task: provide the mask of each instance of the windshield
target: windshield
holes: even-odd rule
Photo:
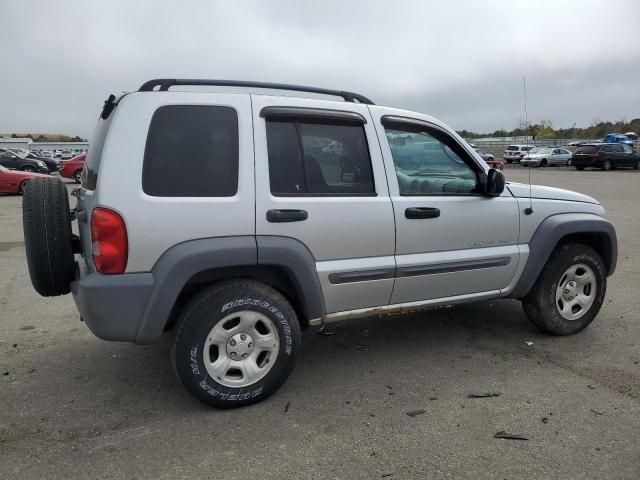
[[[22,158],[26,158],[29,152],[26,151],[21,149],[9,149],[11,152]]]

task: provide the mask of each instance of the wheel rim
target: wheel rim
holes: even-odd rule
[[[604,167],[603,165],[604,170],[610,170],[611,168],[611,164],[609,160],[608,160],[604,162]]]
[[[28,172],[34,172],[34,169],[31,167],[25,167],[23,170],[23,171]]]
[[[20,184],[19,191],[19,193],[22,194],[24,193],[24,188],[26,185],[28,181],[27,179]]]
[[[580,263],[572,266],[567,269],[562,276],[556,289],[556,307],[560,315],[567,320],[578,320],[588,312],[595,300],[597,288],[595,273],[592,268],[585,264]]]
[[[265,315],[255,311],[246,310],[230,314],[219,321],[211,330],[208,335],[203,348],[203,361],[208,374],[219,383],[225,386],[240,388],[249,386],[261,380],[273,367],[278,355],[280,344],[277,330],[272,320]]]
[[[77,172],[74,176],[75,177],[75,181],[78,183],[82,182],[81,181],[81,172]]]

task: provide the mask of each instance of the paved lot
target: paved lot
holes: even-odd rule
[[[96,478],[214,478],[373,478],[530,479],[553,478],[640,478],[640,316],[637,297],[640,280],[640,175],[636,172],[579,172],[559,168],[533,171],[533,183],[565,187],[595,196],[603,202],[619,233],[620,253],[617,273],[610,281],[606,304],[594,324],[580,335],[556,339],[539,334],[527,321],[518,302],[507,300],[466,305],[403,316],[366,319],[335,325],[336,335],[322,336],[309,329],[303,336],[305,350],[291,378],[277,394],[259,405],[232,411],[218,411],[205,408],[186,394],[170,370],[167,341],[151,348],[96,340],[80,321],[70,297],[43,299],[30,288],[22,243],[20,197],[0,197],[0,478]],[[499,429],[526,436],[528,441],[493,439]],[[509,179],[526,182],[528,172],[518,167],[505,170]],[[468,399],[468,393],[499,392],[498,398]],[[405,412],[426,409],[425,413],[411,418]]]

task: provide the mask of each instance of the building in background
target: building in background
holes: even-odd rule
[[[88,151],[89,142],[35,142],[30,138],[22,138],[0,137],[0,148],[17,148],[34,151],[41,151],[70,150],[77,153]]]

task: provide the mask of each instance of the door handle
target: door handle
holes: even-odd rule
[[[405,209],[405,217],[408,219],[423,219],[436,218],[440,216],[440,209],[436,208],[426,207],[411,207]]]
[[[267,211],[266,216],[267,221],[273,223],[294,222],[307,220],[308,216],[308,212],[306,210],[290,209],[272,209]]]

